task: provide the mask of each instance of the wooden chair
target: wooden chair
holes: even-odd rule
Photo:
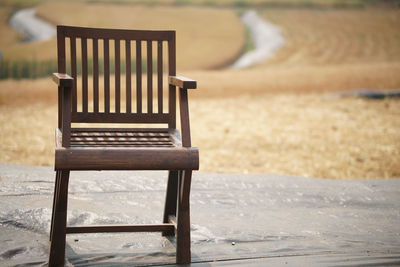
[[[150,31],[105,29],[57,26],[58,72],[53,74],[53,80],[58,84],[58,126],[56,133],[55,166],[56,173],[54,197],[50,236],[51,244],[49,260],[49,266],[64,266],[66,234],[109,232],[160,232],[165,236],[176,236],[176,263],[182,264],[191,262],[190,243],[190,222],[189,199],[192,171],[199,169],[199,160],[198,149],[191,146],[187,89],[196,89],[196,81],[176,76],[176,58],[175,31]],[[85,226],[67,227],[67,209],[69,174],[72,170],[169,170],[163,224],[149,225],[129,225]],[[176,87],[179,87],[179,96],[180,118],[182,139],[176,127]],[[120,128],[106,127],[113,123],[119,123],[125,126]],[[88,127],[86,126],[101,123],[105,125],[100,128]],[[164,69],[168,69],[168,80],[163,77]],[[153,63],[153,50],[156,51],[156,59]],[[87,128],[79,128],[80,123],[84,123]],[[156,85],[153,90],[153,75]],[[148,128],[158,124],[158,128]],[[144,56],[141,50],[147,50]],[[66,72],[70,68],[70,77]],[[139,126],[145,124],[149,127]]]

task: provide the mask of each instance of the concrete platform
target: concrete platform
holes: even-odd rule
[[[315,266],[400,265],[400,179],[334,180],[276,175],[255,175],[195,173],[193,178],[191,200],[192,266]],[[42,266],[47,264],[49,245],[48,238],[54,182],[54,172],[51,167],[43,167],[1,164],[0,169],[0,266],[15,266],[19,265]],[[101,172],[75,172],[71,173],[68,224],[157,223],[161,222],[167,172],[125,172],[105,171]],[[134,233],[130,234],[102,234],[68,235],[66,257],[70,266],[150,266],[174,265],[175,255],[174,239],[168,240],[155,233]]]

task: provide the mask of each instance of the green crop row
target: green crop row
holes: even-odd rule
[[[57,62],[54,60],[45,61],[27,60],[20,60],[12,61],[1,59],[0,62],[0,79],[33,79],[37,78],[50,76],[52,73],[57,72]],[[109,70],[110,74],[115,74],[115,62],[111,58],[109,66]],[[99,60],[98,65],[98,71],[100,75],[104,74],[104,64],[102,60]],[[93,63],[92,59],[88,59],[88,74],[91,75],[93,74]],[[77,64],[77,73],[78,75],[82,73],[82,62],[78,61]],[[126,66],[125,62],[121,62],[120,69],[121,74],[124,74],[126,71]],[[133,60],[131,63],[131,72],[134,73],[136,72],[136,61]],[[142,64],[142,73],[147,73],[147,62],[143,61]],[[71,66],[70,62],[67,62],[67,73],[71,74]],[[157,73],[157,66],[156,62],[153,62],[153,73]]]
[[[54,61],[47,61],[39,62],[35,60],[27,61],[29,60],[23,60],[11,61],[2,59],[0,62],[0,79],[6,79],[10,78],[17,79],[29,78],[31,79],[43,77],[49,75],[57,70],[57,62],[53,60]]]

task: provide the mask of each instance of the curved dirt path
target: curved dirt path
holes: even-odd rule
[[[244,54],[231,66],[234,68],[244,68],[249,67],[266,59],[276,50],[284,44],[284,39],[278,27],[265,21],[257,15],[257,14],[253,9],[245,13],[241,18],[244,24],[249,28],[253,41],[255,45],[255,49]],[[24,42],[33,42],[49,40],[56,35],[56,28],[51,24],[35,16],[36,11],[34,7],[17,11],[11,18],[9,22],[10,26],[22,34]]]
[[[266,59],[274,52],[282,46],[284,45],[284,39],[279,28],[279,27],[267,22],[257,15],[257,14],[254,10],[250,10],[243,15],[241,19],[244,24],[249,28],[255,47],[255,49],[244,54],[231,66],[234,68],[244,68],[249,67]]]
[[[36,11],[35,8],[30,8],[26,9],[23,9],[16,12],[11,18],[9,22],[11,27],[19,32],[23,35],[23,42],[32,42],[43,41],[48,40],[52,38],[56,35],[56,28],[51,24],[35,16]]]

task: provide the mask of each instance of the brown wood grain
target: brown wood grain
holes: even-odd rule
[[[82,112],[87,114],[88,110],[88,67],[87,48],[87,39],[82,37],[81,42],[82,64]]]
[[[178,200],[177,223],[177,251],[176,260],[178,264],[187,264],[191,262],[191,255],[190,244],[191,240],[190,235],[190,206],[189,202],[190,190],[191,182],[192,170],[185,170],[181,172],[179,181],[178,192]]]
[[[137,103],[136,104],[137,108],[137,112],[138,114],[142,113],[142,58],[141,47],[142,47],[140,38],[136,41],[136,79],[137,83],[136,84],[136,99]]]
[[[120,40],[118,39],[116,39],[114,44],[115,52],[115,111],[116,113],[120,113],[121,112],[120,108],[121,98],[120,77],[121,73],[120,68]]]
[[[54,203],[53,210],[54,218],[53,216],[52,226],[50,251],[49,260],[49,266],[64,266],[65,256],[66,231],[67,217],[68,188],[69,178],[69,171],[65,170],[63,171],[59,171],[59,179],[56,193]]]
[[[161,40],[167,40],[175,37],[170,36],[175,35],[175,31],[171,30],[163,30],[159,31],[155,30],[136,30],[114,29],[97,28],[81,27],[77,27],[60,25],[56,27],[64,36],[69,37],[76,37],[91,38],[98,37],[96,38],[117,39],[146,40],[152,40],[156,41]]]
[[[169,79],[169,83],[173,85],[177,86],[181,88],[188,89],[195,89],[197,86],[197,82],[194,80],[181,76],[170,76]]]
[[[110,113],[110,69],[109,50],[109,39],[104,39],[104,100],[105,112],[106,114]]]
[[[152,114],[153,112],[153,74],[152,53],[152,43],[149,39],[147,42],[147,113]]]
[[[58,65],[58,72],[61,73],[66,73],[66,65],[65,38],[65,32],[63,28],[61,27],[57,27],[57,45]]]
[[[158,232],[169,231],[175,229],[173,224],[166,223],[164,224],[160,224],[126,225],[102,225],[82,226],[66,227],[66,234],[92,233],[107,233],[111,232],[115,233],[128,232]]]
[[[188,99],[187,90],[185,89],[180,88],[179,92],[180,104],[180,111],[181,127],[182,139],[182,143],[184,147],[189,147],[191,146],[190,125],[189,118],[189,114]]]
[[[170,120],[168,124],[169,128],[176,128],[176,88],[175,86],[170,84],[169,86],[168,95],[169,93],[168,100],[168,112],[170,116]],[[176,74],[176,51],[175,32],[172,33],[168,41],[168,59],[169,57],[168,66],[168,72],[169,76],[175,76]]]
[[[77,66],[76,47],[76,38],[71,37],[70,40],[70,46],[71,66],[71,75],[74,79],[73,89],[72,94],[72,110],[73,112],[77,112]]]
[[[63,73],[53,73],[52,76],[53,81],[59,86],[66,87],[72,87],[73,85],[73,81],[74,79],[67,74]]]
[[[144,113],[140,114],[134,113],[123,113],[119,114],[115,113],[88,113],[78,112],[72,114],[72,122],[91,123],[167,123],[169,120],[168,114],[152,114]]]
[[[58,86],[58,127],[56,131],[56,139],[55,162],[56,176],[50,234],[51,244],[49,266],[63,266],[65,255],[65,235],[70,233],[127,232],[161,232],[165,236],[177,236],[176,262],[185,264],[191,262],[190,243],[190,208],[189,201],[192,170],[199,170],[199,153],[197,148],[191,147],[188,98],[187,89],[197,88],[196,81],[176,75],[176,48],[175,31],[158,31],[99,29],[79,27],[57,26],[58,72],[53,74],[53,79]],[[163,224],[147,225],[100,225],[67,227],[67,208],[69,173],[73,170],[169,170],[163,219]],[[123,123],[130,124],[129,128],[101,127],[70,128],[72,123],[112,123]],[[168,112],[164,112],[164,81],[163,76],[164,66],[168,66]],[[104,82],[104,111],[99,110],[101,99],[99,85],[101,62],[103,62]],[[176,127],[176,86],[179,90],[179,99],[182,139]],[[66,52],[67,48],[71,57],[71,77],[66,73]],[[131,48],[136,49],[136,68],[132,68]],[[121,78],[124,74],[121,65],[125,64],[125,86],[121,86]],[[135,124],[149,124],[154,128],[132,127]],[[147,88],[143,89],[142,74],[147,76]],[[89,71],[90,55],[93,60],[93,76]],[[144,59],[148,69],[143,74],[142,65]],[[80,55],[76,44],[79,39],[81,44]],[[91,98],[89,83],[93,85],[93,97]],[[132,76],[136,78],[136,89],[132,83]],[[163,52],[163,42],[167,43],[168,48]],[[92,54],[88,55],[91,42],[93,46]],[[65,46],[66,38],[70,40],[69,48]],[[153,74],[153,58],[157,69]],[[153,95],[157,102],[157,107],[153,106]],[[126,48],[121,53],[121,41]],[[132,107],[132,102],[136,100],[136,109]],[[157,48],[153,56],[153,43]],[[124,94],[126,98],[126,102],[121,104]],[[101,54],[101,41],[104,49]],[[142,45],[146,51],[142,54]],[[114,51],[109,51],[113,44]],[[82,71],[78,72],[81,63]],[[155,128],[152,124],[160,125]],[[131,91],[136,90],[136,94]]]
[[[145,170],[159,170],[190,169],[197,170],[199,165],[198,158],[198,148],[154,147],[147,147],[123,148],[116,147],[110,148],[98,147],[73,147],[68,149],[62,148],[56,149],[55,158],[55,168],[59,170]]]
[[[132,92],[131,85],[131,44],[130,40],[125,40],[125,53],[126,57],[125,61],[126,67],[126,111],[127,113],[131,113],[132,111],[131,102],[132,104],[132,95],[131,90]]]
[[[63,100],[62,109],[62,143],[63,147],[68,147],[70,146],[70,142],[71,122],[71,92],[72,88],[70,87],[62,87],[62,102]]]
[[[159,114],[163,113],[163,48],[162,41],[158,41],[157,44],[157,85],[158,93],[157,97],[158,103],[158,112]]]
[[[99,39],[95,38],[93,40],[93,101],[94,113],[100,112],[99,111],[99,73],[98,54],[98,40]]]

